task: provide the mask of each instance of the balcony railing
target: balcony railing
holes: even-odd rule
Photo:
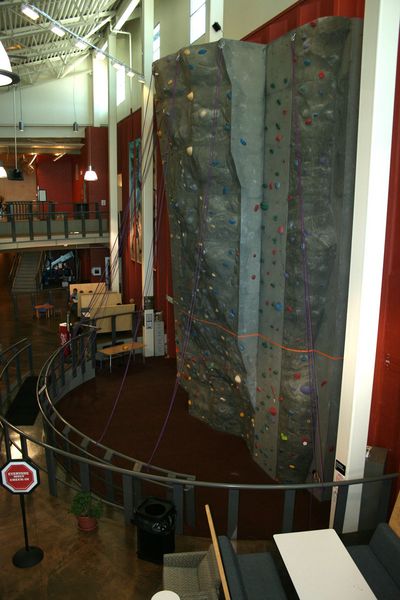
[[[5,209],[0,217],[0,249],[9,243],[23,243],[27,245],[50,240],[67,240],[83,242],[108,236],[108,213],[96,204],[93,210],[89,210],[86,204],[62,204],[66,210],[56,211],[54,203],[36,204],[32,202],[8,202]]]
[[[46,438],[45,442],[32,436],[13,426],[4,418],[10,399],[10,381],[2,390],[0,421],[5,441],[6,457],[10,460],[13,447],[47,474],[50,495],[56,496],[60,485],[94,491],[109,505],[123,510],[126,522],[131,523],[134,509],[142,500],[147,485],[158,485],[173,501],[177,510],[176,532],[183,533],[185,524],[191,528],[196,527],[195,497],[201,492],[220,494],[225,504],[226,534],[234,538],[240,530],[239,505],[243,495],[252,491],[262,494],[266,510],[273,509],[276,515],[274,532],[264,529],[262,514],[259,519],[259,539],[269,538],[274,533],[296,530],[296,500],[304,493],[314,494],[334,489],[338,492],[333,526],[338,533],[342,533],[349,488],[354,485],[373,486],[379,484],[379,497],[374,516],[375,524],[387,519],[390,498],[393,485],[398,479],[400,473],[393,473],[377,477],[324,483],[284,484],[263,485],[198,481],[190,476],[165,470],[122,455],[117,452],[98,443],[79,431],[61,417],[55,406],[59,399],[74,388],[95,376],[96,344],[93,332],[75,338],[53,353],[43,368],[39,378],[37,390]],[[21,382],[21,369],[12,369],[13,362],[21,360],[21,353],[27,353],[26,370],[30,372],[29,348],[24,343],[21,348],[16,348],[3,367],[2,376],[14,371]],[[74,477],[75,484],[60,476],[59,465]]]

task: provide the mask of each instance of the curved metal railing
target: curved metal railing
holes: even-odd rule
[[[59,485],[71,485],[59,478],[57,465],[61,462],[73,472],[80,488],[84,490],[93,490],[105,498],[109,504],[123,509],[126,521],[131,522],[135,506],[141,502],[146,486],[156,484],[165,486],[177,510],[176,532],[183,533],[185,523],[191,527],[196,525],[195,498],[197,491],[205,490],[207,494],[216,490],[225,497],[227,519],[224,527],[228,536],[235,537],[239,526],[239,508],[241,495],[251,491],[257,491],[265,496],[265,507],[269,507],[269,497],[277,492],[282,492],[282,516],[280,524],[276,523],[276,531],[291,531],[295,525],[295,510],[297,497],[305,491],[312,493],[336,490],[336,507],[333,525],[338,532],[342,532],[348,492],[352,485],[379,485],[379,496],[374,517],[376,523],[386,519],[393,483],[399,476],[399,472],[376,477],[334,482],[294,484],[245,484],[201,481],[197,480],[190,481],[180,476],[138,471],[108,462],[104,456],[100,458],[86,455],[82,452],[74,453],[51,442],[55,427],[50,427],[51,417],[47,414],[44,423],[46,434],[46,442],[36,439],[19,428],[8,423],[4,416],[0,416],[0,420],[5,439],[6,458],[11,459],[11,450],[12,444],[19,450],[24,458],[30,460],[47,473],[48,484],[50,494],[57,495]],[[55,382],[51,375],[55,373],[54,362],[61,349],[50,357],[46,367],[46,385],[42,384],[39,393],[54,391],[58,396],[62,386],[68,391],[70,383],[69,377],[65,377],[63,386],[61,377]],[[79,379],[87,375],[91,363],[94,377],[94,358],[87,345],[82,348],[84,358],[78,368],[71,356],[71,378],[73,369]],[[28,443],[39,448],[44,459],[44,464],[32,459],[28,452]],[[122,496],[120,500],[111,497],[110,493],[117,478],[121,481]],[[95,473],[100,473],[104,487],[103,491],[93,484]],[[262,526],[262,517],[260,515],[259,538],[271,537],[272,532],[266,533]],[[6,368],[10,369],[14,357],[12,355]],[[278,512],[275,499],[271,503]],[[218,528],[222,531],[222,526],[218,522]],[[29,352],[27,345],[24,351]]]

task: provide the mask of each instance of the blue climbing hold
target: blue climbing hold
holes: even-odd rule
[[[276,303],[274,303],[274,307],[276,311],[281,312],[283,310],[283,306],[282,303],[278,302]]]
[[[246,140],[242,138],[240,140],[240,144],[244,146],[248,145],[247,144]]]
[[[207,49],[203,48],[201,48],[200,50],[199,48],[198,54],[203,55],[207,53]]]

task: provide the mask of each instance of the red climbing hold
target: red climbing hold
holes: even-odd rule
[[[272,416],[276,416],[277,412],[278,412],[276,408],[276,407],[273,406],[269,408],[268,411]]]
[[[305,119],[305,124],[307,125],[311,125],[312,123],[312,119],[311,117],[307,117],[309,118]]]

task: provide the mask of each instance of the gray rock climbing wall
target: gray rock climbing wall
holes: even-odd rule
[[[321,19],[302,27],[266,46],[225,40],[201,46],[192,46],[154,63],[157,120],[167,192],[170,221],[176,330],[180,383],[189,391],[189,412],[218,429],[243,436],[256,460],[271,477],[284,481],[305,481],[314,471],[314,477],[331,478],[340,390],[351,235],[361,35],[360,21],[334,17]]]

